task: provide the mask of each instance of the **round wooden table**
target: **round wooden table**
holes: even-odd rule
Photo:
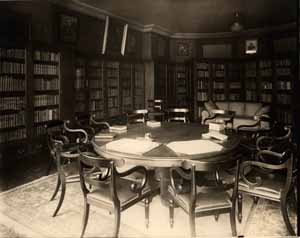
[[[202,139],[202,134],[208,132],[208,126],[203,126],[197,123],[179,123],[173,122],[171,123],[163,123],[161,127],[155,128],[151,128],[143,124],[139,124],[129,125],[127,133],[118,134],[115,140],[123,138],[129,138],[134,139],[144,137],[146,133],[150,133],[153,140],[154,141],[161,143],[161,145],[141,155],[117,152],[108,150],[105,145],[107,142],[92,140],[93,147],[96,153],[105,158],[112,159],[123,159],[127,165],[140,165],[155,168],[160,181],[160,188],[161,198],[164,204],[167,204],[168,198],[168,188],[170,175],[169,174],[169,168],[175,166],[180,167],[185,160],[195,160],[203,162],[203,170],[211,164],[230,162],[236,159],[236,153],[239,153],[240,136],[232,131],[228,136],[228,139],[223,142],[215,140],[213,141],[223,146],[223,150],[206,153],[194,154],[190,155],[177,153],[167,147],[166,144],[175,141],[197,140]]]

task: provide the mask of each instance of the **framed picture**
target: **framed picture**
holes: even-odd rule
[[[256,54],[257,52],[258,47],[258,43],[257,39],[252,39],[254,40],[246,40],[246,48],[245,46],[246,52],[244,53],[249,54]]]
[[[185,41],[181,41],[177,42],[177,56],[189,56],[190,51],[190,47],[189,42]]]
[[[69,15],[61,14],[59,17],[59,36],[61,41],[67,43],[76,43],[78,35],[78,29],[79,27],[78,18]]]

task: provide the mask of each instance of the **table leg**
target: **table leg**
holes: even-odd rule
[[[169,206],[170,195],[168,191],[168,187],[170,183],[170,169],[168,168],[158,168],[155,170],[156,176],[160,182],[160,195],[162,204],[166,206]]]

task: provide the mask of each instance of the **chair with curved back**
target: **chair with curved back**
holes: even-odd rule
[[[57,172],[57,182],[56,187],[50,201],[54,200],[61,186],[61,192],[58,204],[53,214],[53,217],[56,216],[61,207],[64,200],[66,189],[66,184],[68,183],[79,182],[77,164],[72,162],[79,157],[78,149],[80,144],[88,142],[88,136],[86,132],[82,129],[72,129],[68,127],[69,121],[58,121],[47,124],[47,139],[50,152],[51,156],[53,160],[56,164]],[[58,127],[62,130],[58,131],[54,131],[50,129],[54,126]]]
[[[79,163],[80,183],[84,198],[84,208],[82,232],[80,237],[83,237],[88,223],[89,215],[90,205],[96,206],[107,210],[114,214],[115,226],[114,225],[113,237],[117,237],[120,229],[120,224],[121,212],[144,200],[145,210],[146,225],[148,228],[149,220],[149,204],[156,190],[152,190],[148,182],[148,172],[143,166],[136,166],[120,173],[116,167],[123,166],[124,162],[123,160],[111,160],[102,158],[90,152],[82,152],[80,155]],[[125,178],[137,172],[141,175],[140,180],[135,180],[133,181]],[[85,170],[86,168],[93,167],[93,171]],[[95,176],[95,172],[100,171],[99,175]],[[86,185],[91,185],[89,190]]]
[[[190,229],[191,233],[191,237],[196,237],[195,217],[214,215],[217,221],[219,214],[228,213],[230,214],[230,219],[232,235],[236,236],[235,204],[235,200],[237,195],[237,186],[239,166],[239,155],[233,155],[231,160],[226,159],[226,155],[225,155],[222,162],[222,158],[218,163],[214,163],[199,161],[184,161],[182,168],[172,168],[170,173],[171,175],[171,184],[168,189],[171,197],[169,206],[170,216],[170,226],[173,227],[174,221],[174,206],[175,204],[184,210],[189,216]],[[217,179],[213,181],[199,182],[199,172],[202,178],[205,173],[213,173],[226,169],[233,168],[236,164],[236,172],[234,185],[233,183],[224,183],[218,173]],[[229,195],[228,190],[233,188],[232,196]]]
[[[295,146],[290,139],[290,130],[288,130],[287,135],[276,142],[277,137],[274,142],[264,149],[261,149],[262,141],[271,139],[271,137],[262,137],[257,141],[258,149],[255,161],[252,160],[243,162],[241,165],[240,174],[241,180],[240,178],[238,189],[238,219],[240,223],[242,220],[242,209],[243,193],[254,198],[255,204],[261,198],[280,203],[280,207],[284,222],[290,235],[296,235],[289,219],[287,205],[288,207],[288,199],[293,192],[295,182],[297,173],[295,158],[296,151]]]
[[[135,110],[129,113],[127,113],[127,123],[146,123],[147,118],[148,114],[148,110],[146,109],[137,109],[139,110]]]
[[[88,134],[89,140],[96,134],[96,130],[91,124],[91,115],[89,114],[80,114],[75,117],[75,123],[77,128],[84,129]]]
[[[163,100],[161,99],[152,99],[148,100],[148,116],[149,120],[153,120],[162,121],[162,123],[165,119],[165,113],[163,105]]]
[[[181,121],[185,123],[189,122],[189,109],[187,108],[171,108],[167,110],[168,116],[168,122],[175,121]]]

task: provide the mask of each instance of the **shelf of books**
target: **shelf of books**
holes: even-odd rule
[[[119,81],[119,77],[120,63],[117,61],[106,61],[104,64],[104,79],[106,83],[107,101],[107,115],[108,117],[112,117],[116,116],[120,114],[120,97],[119,88],[120,90]]]
[[[0,146],[8,143],[23,140],[27,138],[26,117],[25,113],[27,92],[26,87],[26,48],[0,48]]]
[[[272,63],[273,63],[271,59],[263,59],[258,61],[259,84],[259,86],[260,97],[259,101],[265,104],[271,104],[273,100],[273,68]]]
[[[133,100],[134,102],[134,110],[146,108],[145,107],[145,73],[144,64],[142,63],[135,63],[134,66],[134,88],[133,92],[134,96]]]
[[[257,91],[258,90],[257,83],[258,82],[257,75],[257,64],[255,60],[251,61],[248,61],[244,63],[244,77],[245,97],[245,101],[250,102],[257,102],[258,98],[258,94],[259,95]]]
[[[227,73],[226,71],[226,67],[225,63],[215,63],[213,64],[212,65],[212,97],[213,101],[222,101],[226,100],[226,77]]]
[[[34,136],[42,135],[46,133],[45,128],[45,124],[51,120],[55,120],[60,118],[60,53],[52,51],[35,49],[33,52],[33,70],[34,86],[33,88],[34,92],[33,96],[34,116]]]
[[[77,59],[76,57],[75,70],[75,79],[74,83],[75,93],[75,116],[88,112],[88,82],[86,72],[86,61],[84,58],[78,57]]]
[[[176,64],[175,67],[175,75],[176,95],[176,106],[179,107],[187,107],[190,105],[189,104],[188,100],[190,91],[189,86],[189,76],[188,67],[184,64]]]
[[[276,103],[277,107],[276,108],[277,120],[287,124],[292,124],[292,86],[294,78],[292,71],[292,60],[289,58],[281,58],[279,59],[275,59],[274,63],[275,65],[275,72],[274,70],[275,76],[276,98]]]
[[[121,99],[121,112],[124,113],[129,112],[133,110],[133,64],[129,63],[120,63],[120,79]]]
[[[164,105],[168,105],[167,99],[168,91],[167,85],[168,73],[168,64],[166,63],[157,62],[159,63],[155,63],[154,72],[155,70],[154,89],[154,98],[163,100],[164,104]]]
[[[231,101],[241,101],[243,97],[242,88],[242,82],[240,76],[240,63],[236,62],[231,62],[227,64],[228,72],[227,80],[228,88],[228,99]]]
[[[87,76],[89,91],[89,113],[97,118],[101,119],[104,118],[105,114],[104,101],[104,83],[103,74],[104,76],[103,69],[103,61],[99,60],[92,60],[88,62],[87,69]]]

